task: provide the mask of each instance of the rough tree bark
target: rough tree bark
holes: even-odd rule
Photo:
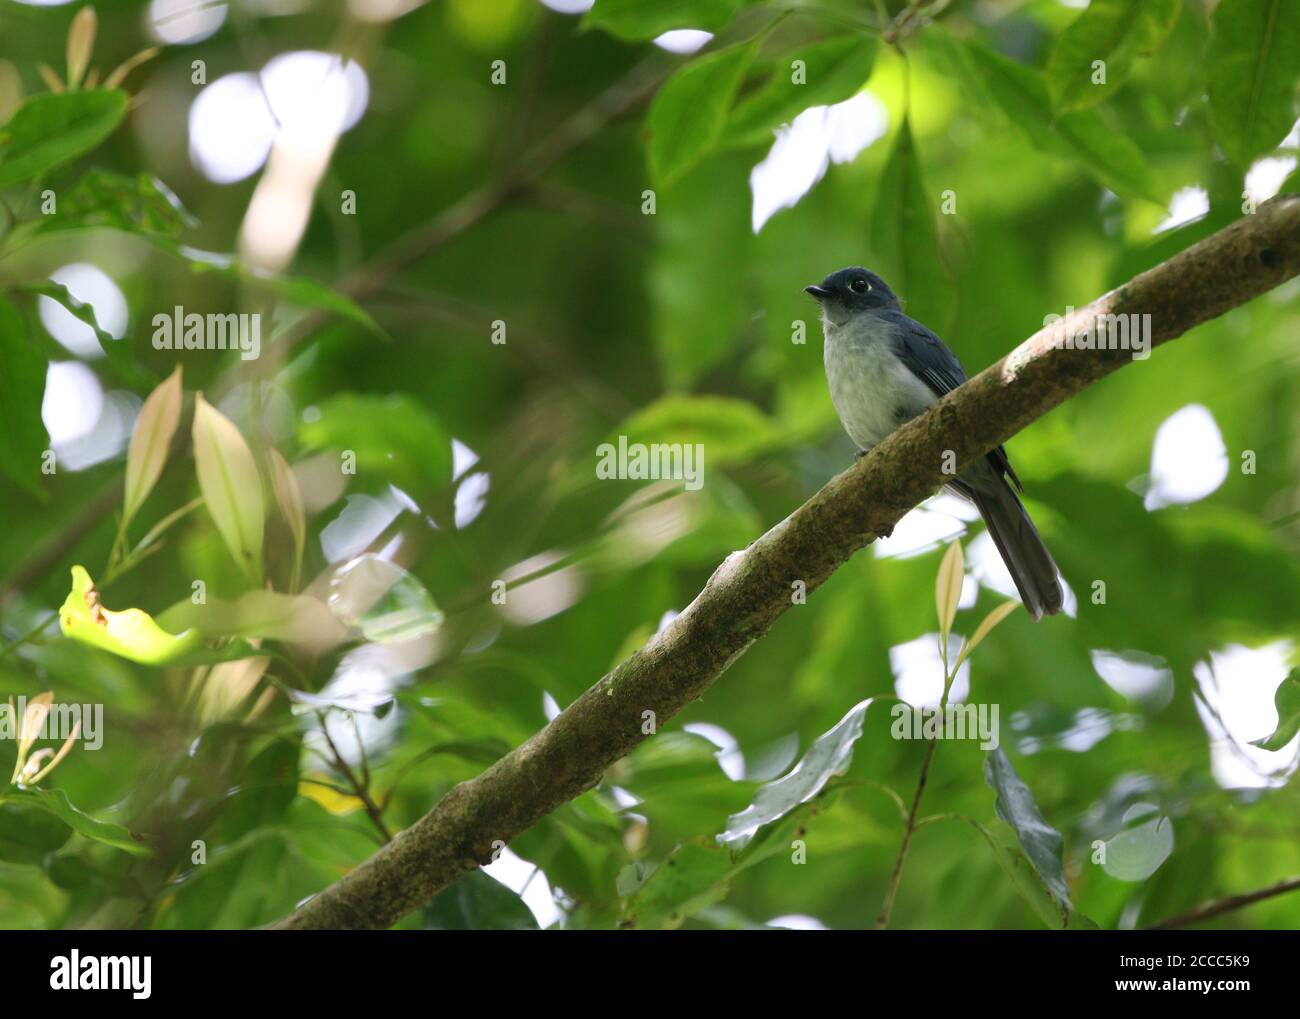
[[[1083,333],[1103,315],[1149,314],[1154,347],[1300,274],[1300,195],[1280,197],[1037,334],[891,436],[743,551],[732,554],[721,564],[698,596],[672,623],[583,694],[545,728],[476,778],[453,787],[427,814],[373,856],[274,926],[282,929],[387,928],[464,873],[490,860],[495,844],[507,843],[553,810],[597,784],[607,768],[642,741],[642,712],[653,711],[660,725],[701,694],[791,606],[792,583],[801,579],[811,593],[838,567],[943,484],[945,453],[951,453],[959,470],[1098,379],[1132,360],[1131,351],[1067,349],[1062,340]]]

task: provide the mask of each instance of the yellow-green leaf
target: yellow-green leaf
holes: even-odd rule
[[[72,567],[72,588],[60,611],[61,630],[65,636],[142,664],[163,665],[177,661],[201,646],[201,637],[197,630],[190,629],[176,635],[163,630],[149,614],[137,608],[115,611],[105,609],[102,605],[92,579],[81,564]]]
[[[957,665],[961,665],[979,643],[1004,619],[1020,606],[1020,601],[1009,601],[1001,604],[987,615],[978,626],[973,635],[963,648],[958,658]]]
[[[67,61],[67,84],[70,89],[78,89],[89,63],[93,50],[97,25],[96,15],[93,7],[87,6],[80,9],[74,17],[69,29],[66,51]]]
[[[128,449],[125,484],[123,529],[127,526],[156,483],[167,460],[171,443],[179,423],[182,392],[182,368],[178,365],[170,376],[156,387],[145,401],[135,424]]]
[[[964,578],[964,561],[960,541],[952,541],[941,563],[936,580],[936,604],[941,640],[945,645],[956,613]]]
[[[300,566],[304,548],[306,528],[304,507],[300,488],[291,467],[280,453],[272,447],[269,451],[272,488],[279,508],[289,527],[295,546],[295,570]]]
[[[235,425],[206,401],[201,392],[196,395],[193,431],[193,443],[200,489],[210,514],[224,542],[242,571],[257,585],[261,584],[264,511],[260,478],[250,449]]]

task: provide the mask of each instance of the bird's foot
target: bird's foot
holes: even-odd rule
[[[870,451],[866,450],[858,450],[855,454],[855,461],[860,459],[866,455]]]

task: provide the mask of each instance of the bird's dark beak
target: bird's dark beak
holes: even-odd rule
[[[815,284],[805,287],[805,292],[819,300],[825,299],[831,295],[831,291],[823,286]]]

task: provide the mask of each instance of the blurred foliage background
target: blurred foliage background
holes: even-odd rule
[[[36,793],[13,786],[0,800],[0,926],[250,927],[280,918],[533,732],[691,601],[720,560],[784,517],[853,458],[825,390],[819,325],[802,287],[847,264],[876,268],[975,373],[1044,324],[1204,237],[1296,181],[1297,8],[1264,0],[1029,2],[522,0],[102,0],[88,79],[66,67],[87,51],[81,5],[0,2],[0,124],[0,360],[0,693],[103,706],[103,747],[74,746]],[[1141,926],[1300,873],[1295,676],[1300,595],[1300,319],[1293,280],[1085,391],[1009,443],[1030,509],[1073,594],[1071,612],[1036,625],[1017,611],[983,642],[956,686],[969,701],[1000,706],[1003,750],[1064,845],[1059,861],[1075,909],[1102,927]],[[513,841],[501,858],[402,922],[408,927],[869,926],[876,920],[903,833],[893,794],[910,803],[925,745],[891,738],[887,706],[869,710],[848,771],[738,868],[713,836],[856,704],[868,696],[934,702],[942,683],[933,586],[945,541],[968,541],[958,635],[1015,592],[973,513],[940,496],[848,564],[594,789]],[[938,746],[918,829],[892,914],[895,927],[992,928],[1049,924],[971,740]],[[295,593],[295,538],[269,450],[282,454],[303,503],[302,597],[273,619],[251,602],[190,443],[198,391],[245,440],[258,467],[237,498],[265,511],[264,578],[276,592]],[[95,577],[104,607],[208,626],[206,663],[145,664],[61,635],[57,617],[75,563]],[[128,442],[143,401],[180,364],[184,407],[162,475],[120,537]],[[705,485],[596,479],[596,447],[615,437],[703,444]],[[261,314],[261,353],[156,349],[154,316],[185,312]],[[1221,926],[1296,927],[1300,898],[1292,894],[1214,920]],[[104,91],[110,70],[152,45],[157,52]],[[673,853],[688,878],[670,884],[657,869]],[[0,773],[11,771],[19,741],[3,740]],[[36,98],[61,94],[66,118]]]

